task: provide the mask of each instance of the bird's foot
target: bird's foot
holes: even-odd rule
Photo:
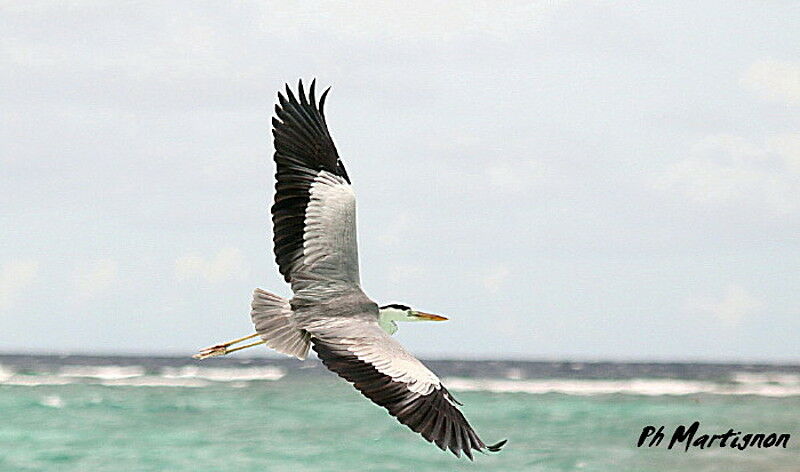
[[[200,352],[192,356],[194,359],[206,359],[206,358],[224,355],[237,351],[265,343],[263,340],[230,349],[231,346],[256,337],[259,336],[256,332],[254,334],[241,338],[224,343],[219,344],[202,349]]]
[[[230,344],[220,344],[212,346],[203,349],[198,353],[193,355],[192,357],[200,360],[212,357],[224,355],[228,353],[227,348]]]

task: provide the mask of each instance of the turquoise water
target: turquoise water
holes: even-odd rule
[[[281,472],[360,470],[365,471],[630,471],[653,470],[701,471],[800,471],[800,395],[781,396],[696,394],[678,395],[523,393],[476,391],[454,391],[474,427],[487,442],[507,438],[510,442],[500,454],[476,457],[475,463],[449,455],[428,444],[331,375],[287,376],[275,381],[209,382],[200,387],[177,386],[161,387],[72,383],[36,386],[0,384],[0,471],[239,471],[260,470]],[[641,430],[646,424],[667,425],[667,429],[699,419],[703,431],[722,433],[731,427],[749,432],[768,431],[793,433],[788,449],[694,450],[637,449],[635,444]]]

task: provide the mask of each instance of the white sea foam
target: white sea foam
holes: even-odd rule
[[[193,378],[168,378],[161,376],[143,376],[137,377],[104,380],[100,382],[104,386],[122,386],[145,387],[191,387],[195,388],[208,386],[210,382],[201,379]]]
[[[143,376],[146,372],[142,366],[119,366],[115,365],[107,366],[90,366],[68,365],[61,368],[59,372],[59,376],[66,377],[97,378],[103,380],[107,380],[124,379]]]
[[[23,386],[29,386],[33,387],[47,385],[63,385],[76,383],[76,380],[55,375],[14,375],[4,380],[0,381],[0,384],[6,385]]]
[[[96,384],[108,386],[192,387],[203,387],[216,383],[226,383],[231,386],[242,387],[251,381],[276,381],[287,375],[283,368],[272,366],[231,368],[190,366],[180,367],[164,367],[159,375],[148,375],[144,366],[81,366],[75,365],[63,366],[55,373],[44,371],[20,374],[0,364],[0,385],[34,386],[81,384]]]
[[[523,373],[521,369],[517,368],[510,368],[506,371],[505,376],[506,379],[515,380],[519,380],[523,378]]]
[[[165,367],[162,371],[162,377],[170,379],[201,379],[210,380],[216,382],[237,382],[267,380],[273,381],[283,378],[286,374],[285,370],[279,367],[272,366],[252,367],[230,368],[210,367],[186,366],[181,368]]]
[[[15,372],[11,369],[1,364],[0,365],[0,383],[2,383],[11,378],[15,375]]]
[[[573,395],[595,395],[622,394],[655,396],[664,395],[714,394],[721,395],[754,395],[775,397],[800,396],[800,385],[779,385],[768,383],[752,384],[718,383],[704,381],[665,379],[596,380],[582,379],[576,380],[562,379],[513,380],[456,378],[447,378],[444,382],[451,391],[484,391],[502,393],[524,393],[535,394],[558,393]]]
[[[54,375],[17,375],[0,383],[5,385],[35,387],[44,386],[79,384],[114,386],[171,387],[204,387],[211,383],[201,379],[170,379],[158,376],[145,376],[109,379],[69,377],[65,377]]]
[[[53,408],[63,408],[64,403],[61,397],[57,395],[48,395],[43,398],[40,403],[44,406],[47,406]]]
[[[734,382],[745,384],[768,384],[787,385],[791,386],[795,385],[800,386],[800,375],[796,374],[791,374],[779,372],[764,372],[760,373],[744,372],[734,372],[731,377]]]

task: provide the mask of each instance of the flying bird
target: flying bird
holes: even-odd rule
[[[303,359],[312,348],[326,367],[346,380],[371,401],[384,408],[400,422],[443,450],[473,459],[473,452],[500,451],[506,440],[487,446],[476,433],[458,408],[459,403],[442,384],[439,378],[391,337],[397,330],[397,322],[443,321],[447,318],[413,309],[403,304],[378,305],[363,292],[360,286],[356,228],[356,198],[350,180],[329,132],[324,113],[325,102],[330,86],[322,93],[317,104],[313,80],[306,95],[301,80],[295,95],[287,84],[285,94],[279,92],[272,124],[277,172],[272,216],[275,258],[280,272],[294,291],[290,300],[257,288],[253,294],[251,317],[257,333],[204,349],[194,356],[203,359],[263,344],[281,353]],[[240,345],[254,337],[261,340]]]

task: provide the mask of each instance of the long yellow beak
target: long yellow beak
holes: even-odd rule
[[[433,321],[446,321],[449,319],[447,318],[439,315],[422,312],[416,312],[416,316],[423,319]]]

